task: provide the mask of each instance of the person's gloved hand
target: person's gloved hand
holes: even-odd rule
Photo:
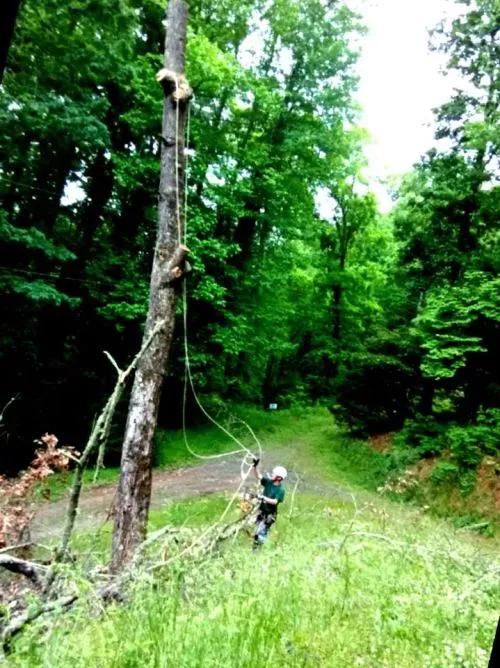
[[[259,501],[263,501],[264,497],[264,495],[263,494],[259,494],[258,493],[257,498]]]
[[[260,458],[254,457],[253,460],[253,467],[257,467],[260,461]]]

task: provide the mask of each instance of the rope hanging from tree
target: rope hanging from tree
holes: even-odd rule
[[[228,429],[218,422],[206,409],[198,397],[192,375],[189,354],[187,314],[188,306],[186,281],[183,281],[182,298],[183,310],[184,382],[183,387],[182,418],[182,425],[184,444],[189,453],[196,458],[204,460],[221,458],[240,453],[244,453],[240,468],[241,482],[238,488],[219,521],[223,519],[239,493],[251,470],[253,461],[255,457],[261,458],[262,450],[260,442],[252,428],[245,421],[239,420],[246,427],[258,448],[257,456],[239,439]],[[187,184],[189,149],[191,108],[190,102],[192,91],[186,79],[173,72],[163,69],[157,75],[157,80],[169,86],[173,83],[175,88],[171,94],[176,106],[175,166],[176,172],[176,206],[179,249],[184,249],[184,257],[189,251],[187,247],[187,224],[188,190]],[[217,428],[238,445],[238,449],[228,452],[211,455],[200,455],[193,450],[188,441],[186,425],[186,412],[188,385],[198,407],[206,418]],[[183,186],[184,222],[184,233],[182,236],[181,191],[179,179],[180,166],[179,147],[179,105],[183,102],[187,104],[187,123],[185,156],[186,154],[186,168]],[[180,275],[184,273],[181,268]]]

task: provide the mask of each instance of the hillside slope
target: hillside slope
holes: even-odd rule
[[[16,642],[13,666],[110,666],[252,667],[257,666],[388,666],[400,668],[419,666],[486,666],[500,607],[498,541],[457,531],[448,523],[433,519],[420,509],[392,503],[351,483],[349,493],[331,484],[342,474],[333,475],[313,446],[326,423],[317,416],[277,423],[267,433],[270,464],[277,456],[302,476],[297,486],[289,485],[287,498],[267,545],[259,553],[252,553],[246,534],[223,546],[214,558],[176,559],[155,574],[137,572],[127,603],[104,610],[93,598],[46,625],[34,626]],[[209,527],[220,516],[233,490],[171,502],[152,513],[151,528],[167,525],[197,528]],[[110,527],[100,527],[76,538],[75,546],[95,559],[106,558]],[[272,449],[288,438],[288,450]],[[226,519],[235,520],[240,512],[236,506]],[[364,472],[352,471],[352,480]],[[310,431],[315,419],[317,431]]]

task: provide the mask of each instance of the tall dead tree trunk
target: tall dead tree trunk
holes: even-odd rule
[[[181,0],[170,0],[168,8],[164,66],[157,77],[164,87],[164,102],[157,238],[151,278],[149,308],[144,335],[145,341],[158,323],[164,323],[160,332],[153,340],[138,365],[131,394],[121,460],[121,471],[116,501],[110,570],[116,573],[130,559],[138,545],[145,537],[150,503],[152,470],[152,453],[162,384],[172,340],[177,298],[175,280],[182,271],[185,250],[181,245],[184,222],[182,206],[183,199],[176,186],[184,184],[184,131],[189,92],[184,76],[188,5]]]

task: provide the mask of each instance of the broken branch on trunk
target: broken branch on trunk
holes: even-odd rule
[[[156,79],[162,86],[166,97],[171,95],[173,100],[176,102],[187,102],[192,97],[193,93],[192,89],[187,80],[184,74],[174,72],[174,71],[167,68],[161,68],[156,75]]]
[[[187,256],[191,251],[184,245],[180,244],[174,251],[170,258],[169,258],[166,270],[167,277],[161,287],[165,287],[170,285],[175,281],[191,271],[191,266],[187,260]],[[158,248],[158,252],[162,254],[162,248]]]

